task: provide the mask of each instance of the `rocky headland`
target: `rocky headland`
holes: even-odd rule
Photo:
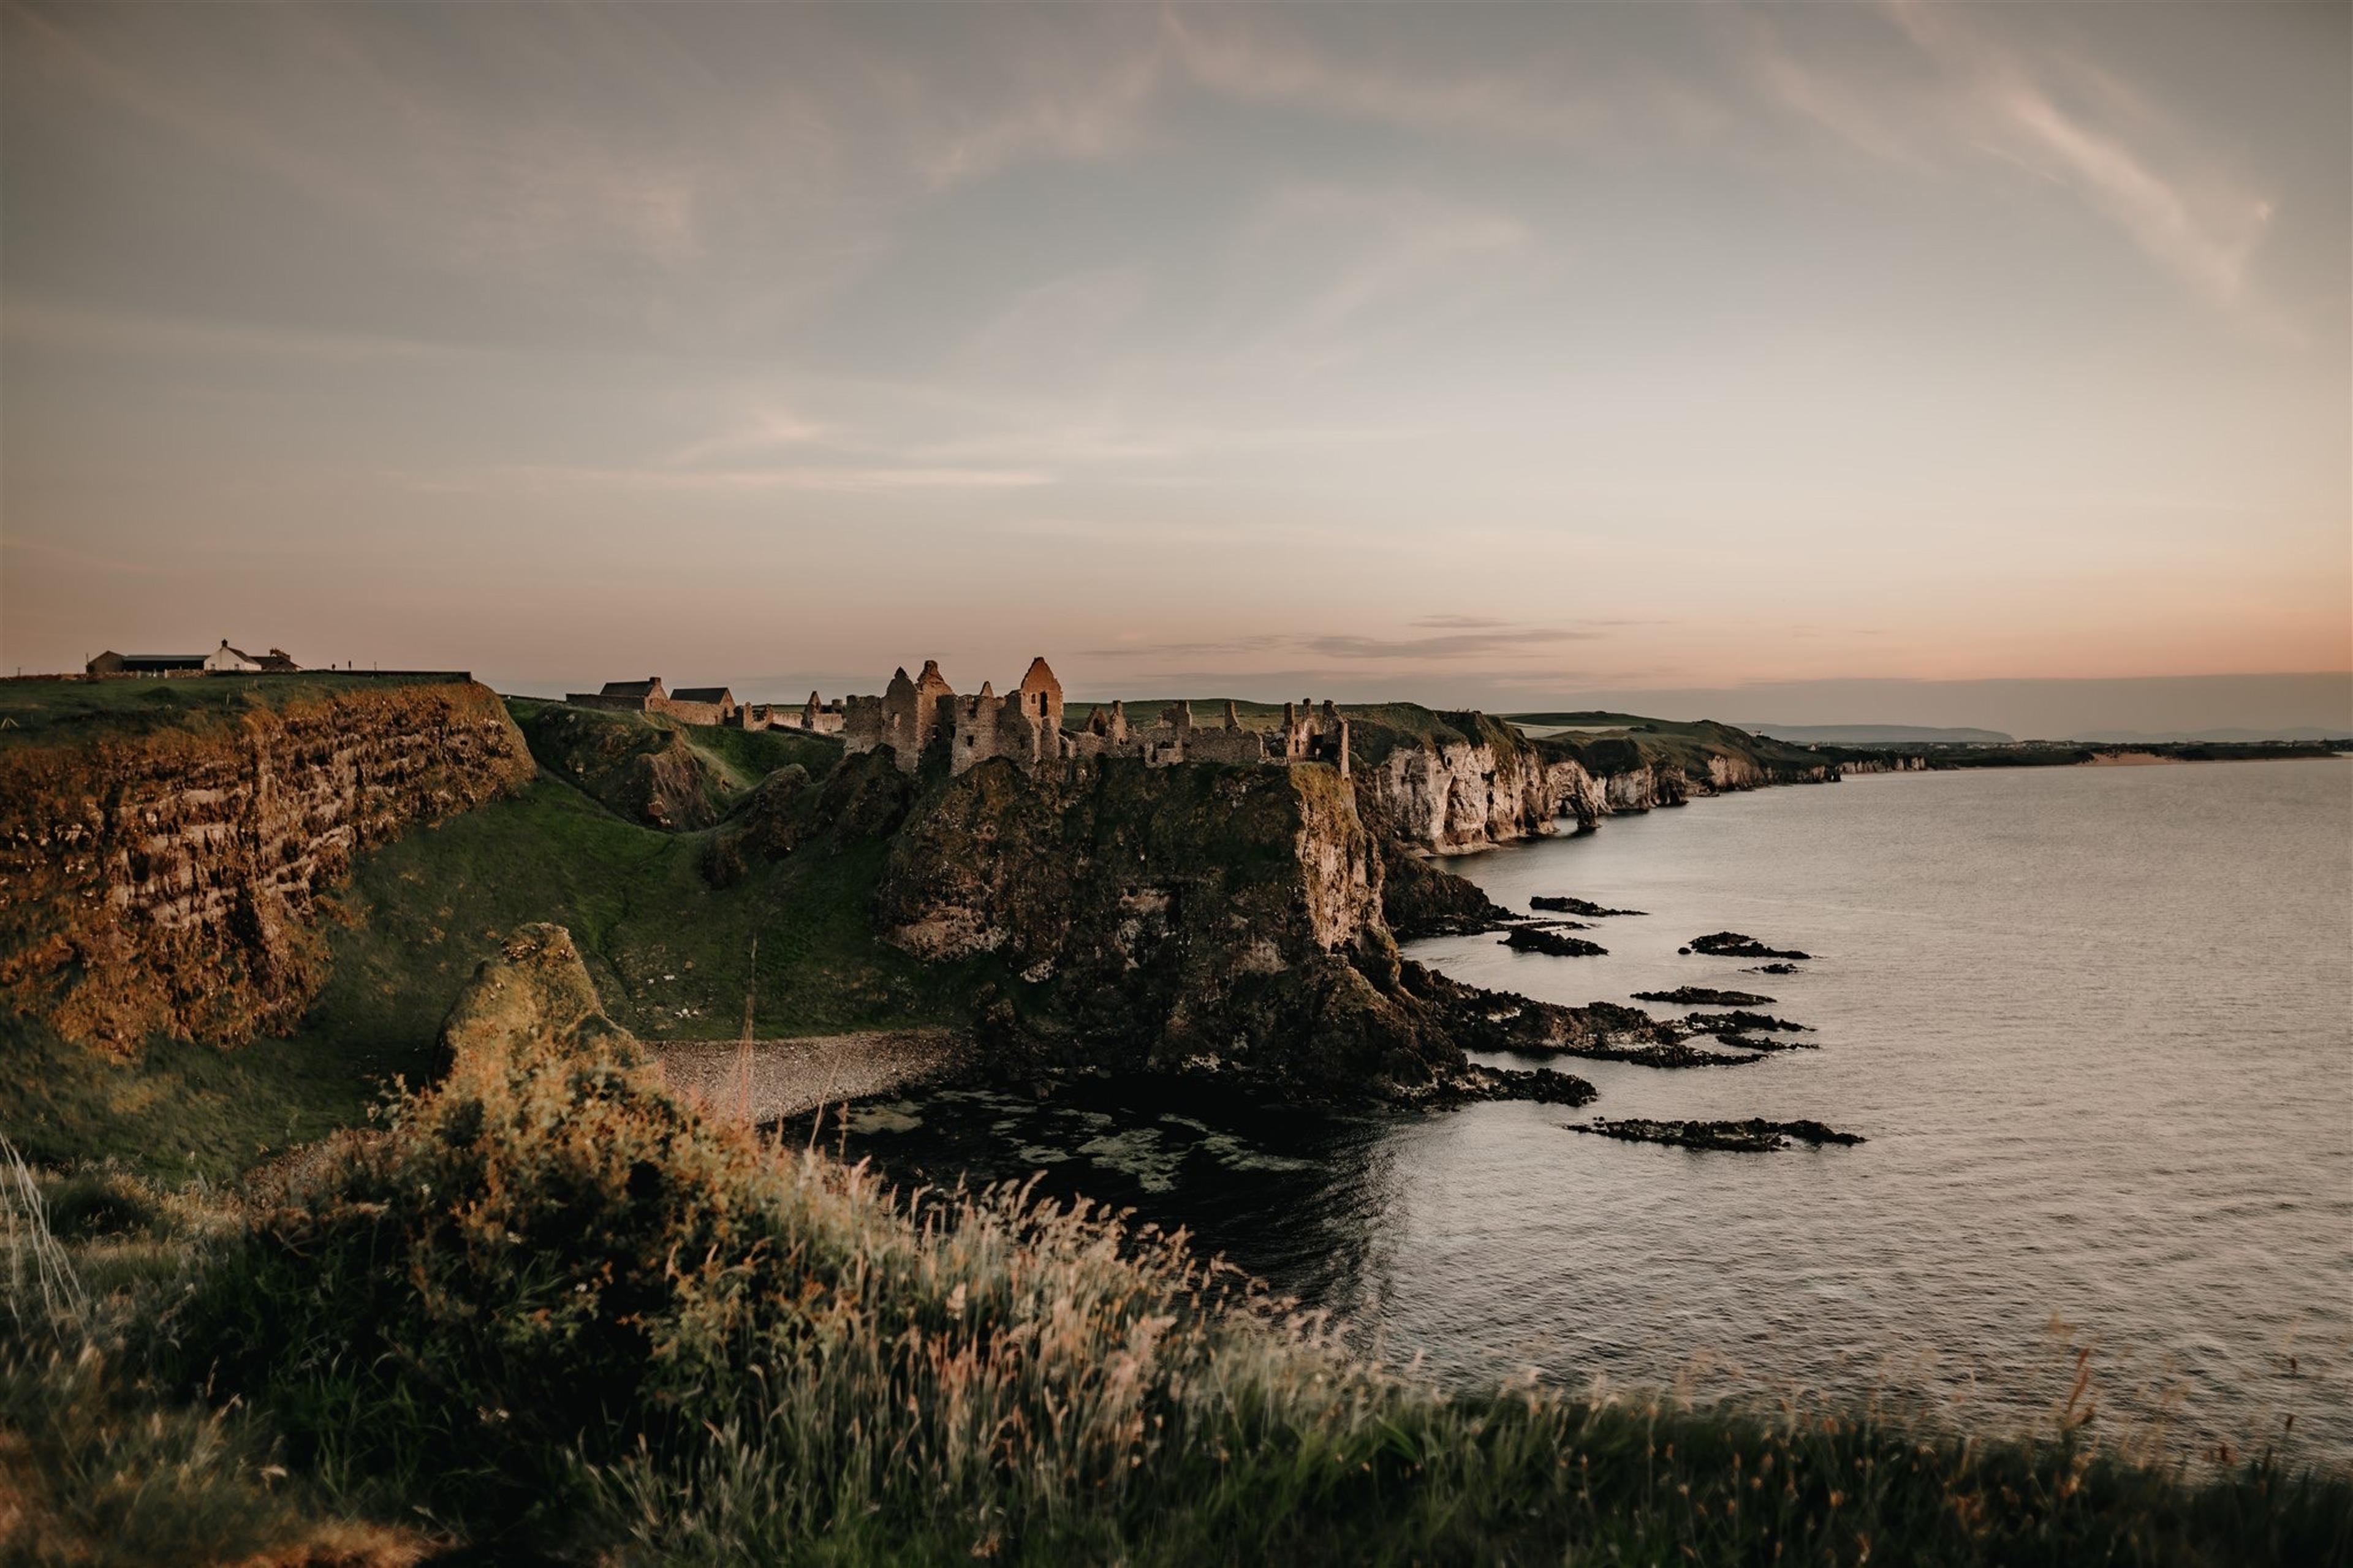
[[[1398,937],[1498,930],[1520,948],[1572,956],[1599,952],[1567,917],[1633,914],[1565,896],[1542,900],[1551,921],[1507,911],[1442,867],[1445,856],[1722,790],[1837,776],[1736,731],[1537,740],[1489,717],[1392,706],[1356,710],[1356,763],[1150,765],[1141,757],[992,758],[959,770],[844,749],[829,736],[758,733],[492,695],[470,682],[302,679],[216,722],[201,715],[226,688],[190,683],[168,722],[86,725],[12,742],[1,755],[10,815],[0,817],[0,982],[13,1005],[75,1039],[126,1053],[150,1032],[226,1044],[290,1029],[322,987],[335,943],[326,895],[361,855],[414,826],[527,792],[528,801],[370,889],[367,993],[415,1016],[408,987],[447,997],[465,910],[488,941],[569,908],[596,933],[586,961],[636,1026],[663,1041],[725,1037],[740,1016],[839,1030],[950,1029],[1005,1070],[1184,1074],[1273,1100],[1425,1105],[1507,1096],[1580,1104],[1592,1089],[1560,1072],[1479,1067],[1465,1048],[1680,1066],[1746,1064],[1757,1056],[1692,1044],[1700,1029],[1626,1008],[1556,1009],[1450,983],[1399,959]],[[483,853],[533,868],[512,890],[466,889]],[[589,822],[607,816],[659,837],[641,849]],[[122,701],[129,689],[75,687],[80,700]],[[682,857],[700,875],[690,887],[662,869]],[[798,990],[758,986],[779,963]]]

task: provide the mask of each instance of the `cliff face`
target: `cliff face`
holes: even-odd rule
[[[1563,781],[1556,780],[1532,746],[1508,726],[1474,713],[1446,716],[1445,728],[1427,735],[1400,738],[1386,747],[1366,747],[1371,755],[1353,769],[1357,802],[1364,819],[1387,837],[1437,853],[1461,852],[1546,832],[1561,809]]]
[[[926,793],[894,839],[875,908],[883,939],[932,961],[992,953],[1020,978],[1026,1005],[1082,1059],[1103,1066],[1220,1073],[1356,1094],[1422,1090],[1462,1068],[1460,1054],[1398,989],[1395,944],[1382,919],[1380,843],[1361,820],[1348,783],[1327,766],[1153,768],[1127,761],[1083,761],[1027,778],[1004,763],[987,763]]]
[[[329,692],[211,728],[32,739],[0,750],[0,1002],[48,1019],[64,1036],[119,1051],[158,1031],[225,1044],[292,1026],[323,980],[322,943],[315,930],[319,895],[344,876],[354,852],[396,836],[412,824],[476,806],[527,783],[534,765],[498,697],[478,683],[398,684]]]
[[[1840,763],[1759,755],[1753,738],[1722,726],[1692,726],[1697,732],[1655,741],[1634,735],[1532,740],[1514,727],[1478,713],[1451,713],[1425,733],[1381,732],[1378,725],[1354,775],[1359,807],[1366,822],[1395,841],[1424,852],[1451,855],[1554,832],[1563,817],[1589,828],[1604,816],[1684,804],[1690,798],[1781,784],[1836,781]]]

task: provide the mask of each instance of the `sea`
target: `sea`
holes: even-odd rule
[[[1883,1408],[1979,1433],[2077,1429],[2116,1447],[2195,1459],[2274,1452],[2333,1467],[2353,1463],[2353,758],[1888,774],[1716,797],[1451,861],[1507,909],[1550,893],[1642,911],[1593,921],[1604,955],[1566,958],[1512,951],[1492,934],[1415,942],[1408,953],[1463,981],[1571,1005],[1688,985],[1752,991],[1813,1032],[1754,1066],[1684,1068],[1488,1058],[1575,1071],[1600,1090],[1588,1108],[1496,1102],[1431,1114],[1320,1120],[1098,1084],[1040,1094],[965,1086],[860,1107],[828,1136],[906,1181],[1035,1179],[1045,1194],[1089,1197],[1173,1228],[1340,1322],[1361,1352],[1458,1388],[1525,1378],[1622,1398]],[[1594,1117],[1818,1119],[1866,1142],[1762,1153],[1690,1151],[1576,1134],[1565,1125]],[[1678,950],[1724,929],[1814,955],[1787,975]]]

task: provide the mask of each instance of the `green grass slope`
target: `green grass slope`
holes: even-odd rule
[[[843,746],[836,740],[787,731],[750,731],[722,726],[690,725],[664,715],[594,709],[512,697],[506,703],[539,765],[630,821],[679,829],[706,828],[726,815],[740,796],[776,769],[796,764],[820,777],[842,759]]]
[[[227,1051],[158,1037],[130,1061],[108,1061],[19,1016],[0,1017],[0,1130],[40,1163],[116,1157],[158,1175],[221,1178],[358,1120],[391,1077],[423,1080],[441,1019],[480,961],[516,925],[549,920],[573,931],[611,1016],[646,1040],[739,1038],[747,1023],[759,1038],[958,1021],[976,979],[969,966],[925,966],[873,938],[868,913],[887,847],[857,835],[811,843],[784,859],[751,855],[723,888],[705,872],[718,830],[677,835],[624,821],[573,786],[544,773],[520,796],[422,827],[361,858],[328,908],[329,981],[295,1032]]]
[[[334,971],[303,1032],[354,1044],[428,1038],[481,955],[518,924],[548,920],[571,929],[612,1017],[646,1039],[730,1038],[741,1034],[749,994],[753,1031],[762,1037],[937,1020],[944,1016],[940,976],[873,941],[865,914],[884,852],[879,842],[811,846],[781,862],[754,858],[733,885],[715,888],[703,870],[712,834],[672,835],[623,822],[566,785],[544,776],[519,799],[412,834],[364,863],[343,901],[346,924],[333,938]]]

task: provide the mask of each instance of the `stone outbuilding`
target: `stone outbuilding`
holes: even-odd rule
[[[653,710],[691,723],[723,724],[733,721],[738,705],[730,689],[724,687],[677,689],[670,693],[666,701]]]
[[[91,676],[170,677],[201,675],[207,668],[207,656],[201,653],[170,654],[122,654],[108,649],[86,663],[86,673]]]

